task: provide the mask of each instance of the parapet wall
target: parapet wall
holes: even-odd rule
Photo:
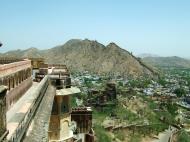
[[[23,138],[27,135],[25,135],[28,129],[30,124],[36,113],[40,104],[43,99],[45,94],[46,94],[47,96],[46,91],[49,85],[49,80],[48,76],[45,76],[43,80],[38,84],[37,88],[33,91],[31,95],[33,97],[26,99],[24,103],[27,103],[29,101],[32,103],[29,108],[28,108],[26,112],[18,112],[23,114],[22,117],[17,117],[14,123],[16,124],[14,125],[18,125],[16,129],[13,133],[9,133],[9,135],[7,137],[8,141],[11,142],[18,142],[23,141]],[[39,121],[43,124],[45,123],[43,122]],[[27,142],[30,141],[28,138]]]
[[[6,76],[11,75],[9,74],[13,74],[19,71],[29,68],[31,68],[31,61],[26,59],[26,60],[15,62],[7,64],[4,64],[0,65],[0,78]]]
[[[10,63],[22,61],[23,59],[14,58],[10,57],[12,58],[8,57],[0,57],[0,64],[9,64]]]

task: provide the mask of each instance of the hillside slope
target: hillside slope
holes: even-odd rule
[[[143,58],[143,60],[145,63],[150,64],[157,67],[168,67],[183,68],[190,68],[190,60],[189,60],[175,56],[171,57],[149,57]]]

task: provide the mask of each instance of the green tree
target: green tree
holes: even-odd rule
[[[158,83],[162,85],[163,86],[164,86],[168,83],[167,82],[163,77],[161,77],[158,79]]]
[[[171,115],[176,116],[177,114],[178,106],[176,104],[168,103],[167,105],[167,109],[168,111]]]
[[[181,87],[176,89],[175,88],[174,93],[178,96],[176,97],[180,97],[179,98],[186,95],[186,90],[185,92],[184,88]]]

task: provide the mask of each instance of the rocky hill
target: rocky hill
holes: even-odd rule
[[[190,60],[175,56],[171,57],[147,57],[143,58],[143,61],[148,64],[151,64],[152,66],[161,67],[161,68],[163,67],[167,67],[182,68],[190,68]]]
[[[45,58],[48,63],[56,63],[65,64],[72,70],[82,71],[87,70],[91,72],[102,73],[110,73],[124,75],[129,75],[135,77],[147,75],[148,76],[153,76],[154,72],[151,67],[149,67],[145,64],[138,58],[137,58],[127,51],[121,48],[114,43],[110,43],[109,45],[105,46],[103,44],[99,43],[96,41],[92,41],[87,39],[83,40],[76,39],[72,39],[67,42],[63,45],[58,46],[47,50],[39,50],[35,48],[30,48],[26,50],[21,50],[11,51],[4,54],[3,55],[3,56],[26,57],[41,57]]]

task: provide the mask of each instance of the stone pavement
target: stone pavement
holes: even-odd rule
[[[42,101],[39,106],[35,116],[29,128],[25,138],[24,141],[25,142],[44,142],[48,141],[48,133],[49,121],[52,109],[53,102],[56,91],[54,87],[50,85],[49,85]]]

